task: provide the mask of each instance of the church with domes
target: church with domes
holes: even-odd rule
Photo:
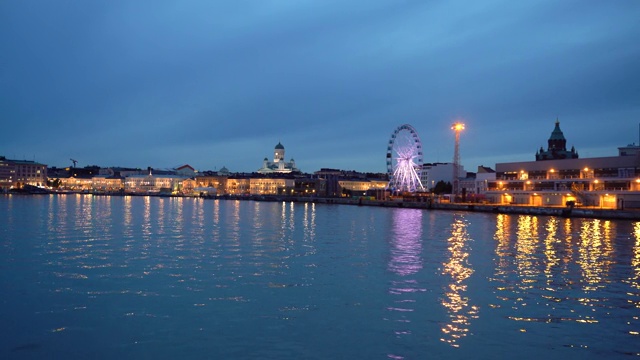
[[[295,162],[293,158],[287,163],[284,159],[285,153],[285,149],[283,145],[279,142],[274,148],[274,152],[273,161],[269,161],[269,159],[265,157],[263,161],[263,166],[256,171],[261,174],[286,173],[299,172],[299,169],[296,168]]]
[[[570,151],[567,151],[566,146],[566,140],[560,128],[558,119],[556,120],[555,127],[551,134],[550,138],[548,140],[548,147],[546,151],[541,147],[536,153],[536,161],[548,160],[565,159],[576,159],[579,157],[577,151],[572,147]]]

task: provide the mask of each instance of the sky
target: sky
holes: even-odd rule
[[[453,162],[455,137],[450,125],[458,120],[467,126],[460,136],[460,160],[466,171],[474,171],[481,165],[494,168],[496,163],[534,161],[536,151],[546,144],[558,118],[569,148],[574,145],[581,158],[617,155],[617,147],[640,142],[640,1],[537,0],[533,1],[488,0],[480,1],[285,0],[225,1],[102,0],[80,1],[9,0],[0,2],[0,155],[66,168],[74,158],[79,165],[169,168],[188,164],[201,171],[226,167],[232,172],[252,172],[260,168],[265,157],[272,159],[275,144],[284,144],[286,161],[293,158],[301,171],[309,173],[325,168],[385,173],[387,144],[394,130],[405,123],[414,126],[422,142],[425,162]]]

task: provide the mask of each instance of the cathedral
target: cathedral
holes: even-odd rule
[[[558,119],[556,120],[555,127],[551,134],[550,138],[548,140],[548,147],[546,151],[541,147],[536,153],[536,161],[548,160],[563,159],[578,159],[578,154],[573,146],[570,151],[566,151],[566,140],[560,128]]]
[[[288,162],[284,161],[285,150],[283,145],[279,142],[274,149],[274,155],[272,163],[267,159],[269,158],[264,158],[263,162],[263,166],[257,170],[258,173],[263,174],[283,173],[300,172],[296,167],[294,159],[292,159]]]

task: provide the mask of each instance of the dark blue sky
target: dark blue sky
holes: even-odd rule
[[[533,161],[536,149],[544,147],[558,117],[569,147],[575,146],[581,157],[614,156],[618,147],[639,141],[640,105],[640,1],[375,1],[210,1],[0,1],[0,155],[35,160],[53,166],[70,166],[69,158],[78,159],[78,165],[170,167],[187,163],[203,171],[225,166],[232,171],[255,171],[280,140],[285,147],[287,160],[293,157],[301,171],[312,172],[324,167],[385,172],[385,147],[394,128],[407,122],[415,127],[423,141],[425,162],[452,162],[454,139],[450,126],[456,120],[464,121],[466,129],[461,136],[461,160],[466,169],[474,172],[479,164],[494,167],[498,162]]]

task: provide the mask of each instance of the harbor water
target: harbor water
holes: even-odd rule
[[[552,217],[289,202],[270,202],[150,197],[71,195],[4,195],[0,197],[0,319],[4,335],[0,339],[0,359],[342,359],[488,359],[503,358],[538,359],[624,359],[640,357],[640,221]]]

